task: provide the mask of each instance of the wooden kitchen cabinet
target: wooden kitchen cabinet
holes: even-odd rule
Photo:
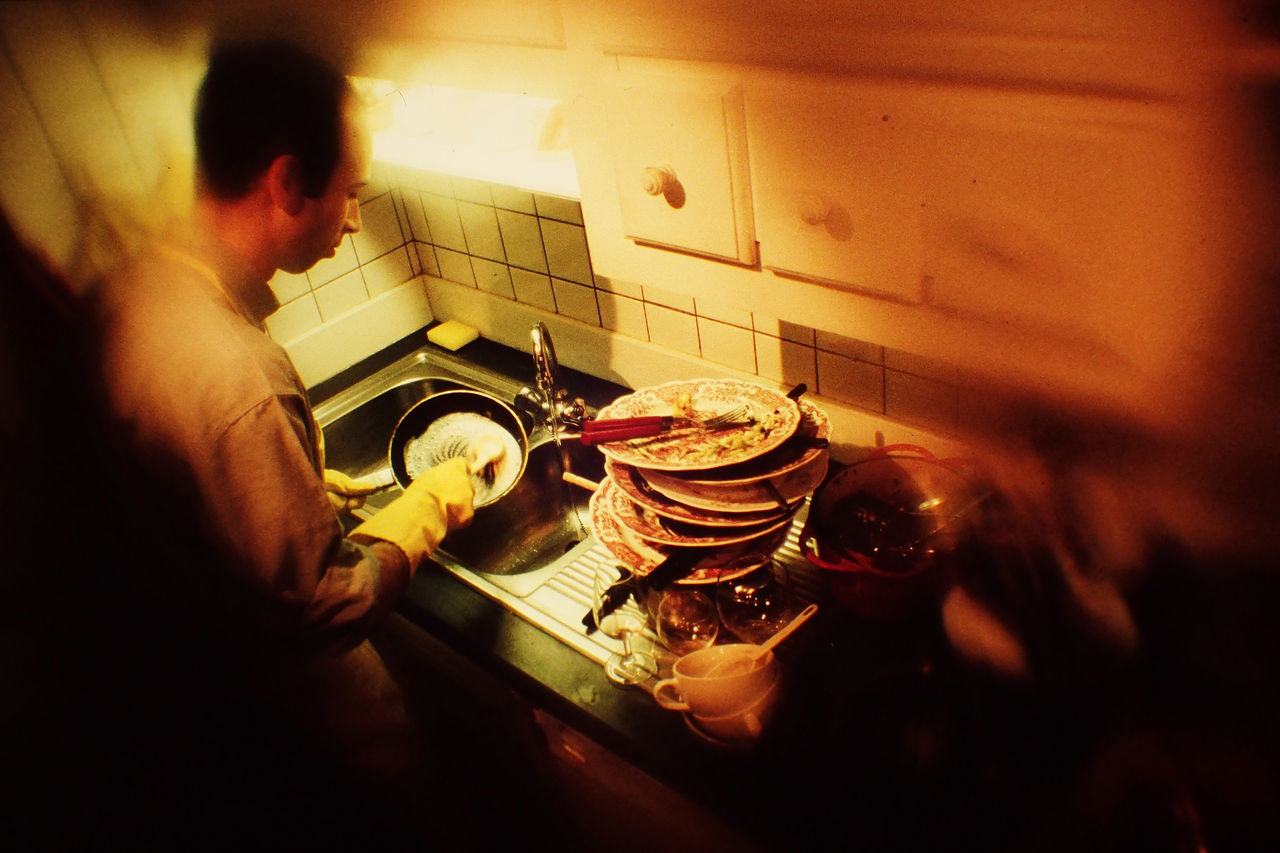
[[[718,816],[530,700],[510,684],[401,614],[392,612],[371,639],[402,687],[417,720],[431,739],[432,750],[443,767],[453,771],[447,784],[466,806],[462,818],[496,822],[493,832],[525,846],[540,847],[542,842],[567,849],[606,847],[619,853],[647,853],[655,849],[761,851],[760,844]],[[431,826],[423,825],[423,841],[432,841]]]
[[[742,90],[739,86],[699,78],[642,76],[620,73],[607,103],[607,122],[618,201],[625,237],[638,243],[655,245],[748,265],[755,264],[756,250],[750,195]]]
[[[913,302],[921,298],[921,213],[925,193],[916,140],[921,125],[908,90],[854,83],[824,84],[796,83],[753,86],[747,98],[748,132],[752,184],[762,267],[777,273]]]
[[[618,853],[647,853],[656,850],[734,851],[738,853],[763,853],[768,848],[763,841],[749,836],[750,828],[733,826],[597,743],[585,734],[542,710],[534,714],[546,739],[548,751],[557,770],[558,782],[575,805],[574,818],[582,836]]]
[[[952,88],[929,95],[929,122],[916,137],[925,192],[920,204],[929,303],[949,316],[1002,326],[1054,345],[1071,357],[1134,364],[1172,360],[1191,318],[1206,316],[1208,291],[1195,283],[1206,272],[1200,246],[1217,228],[1211,206],[1195,202],[1202,186],[1212,186],[1213,157],[1204,128],[1175,105],[1146,99],[1085,97],[1056,93]]]

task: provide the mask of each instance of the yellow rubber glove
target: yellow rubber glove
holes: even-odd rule
[[[470,523],[474,513],[474,490],[466,458],[458,457],[431,468],[412,481],[403,494],[354,530],[352,534],[362,534],[392,542],[404,551],[412,566],[416,566],[432,552],[449,531]]]
[[[335,469],[324,469],[324,483],[329,500],[335,511],[350,513],[364,506],[368,495],[394,484],[394,479],[388,474],[385,479],[379,479],[375,476],[353,478]]]

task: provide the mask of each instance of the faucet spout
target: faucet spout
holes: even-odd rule
[[[563,425],[578,427],[586,415],[586,404],[580,399],[569,400],[567,391],[559,385],[559,367],[550,333],[545,324],[539,320],[531,327],[531,348],[535,369],[534,389],[522,389],[519,397],[540,421],[550,429],[553,435],[558,435]]]
[[[531,329],[532,354],[535,367],[535,386],[545,402],[555,402],[558,390],[558,364],[549,331],[543,322],[539,321],[534,323]]]

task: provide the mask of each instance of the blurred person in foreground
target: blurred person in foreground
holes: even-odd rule
[[[286,716],[348,769],[389,796],[415,801],[424,772],[402,694],[367,636],[404,593],[413,573],[449,531],[470,522],[474,505],[468,458],[453,459],[421,475],[399,498],[346,536],[335,508],[348,503],[351,482],[325,469],[322,438],[302,383],[287,354],[266,332],[263,321],[280,306],[267,283],[278,270],[302,274],[361,227],[357,195],[370,176],[372,140],[362,123],[359,100],[347,78],[324,60],[280,41],[222,46],[213,53],[195,105],[197,188],[193,216],[92,294],[101,374],[111,408],[157,495],[152,517],[139,519],[138,539],[154,556],[155,581],[174,604],[203,622],[212,652],[238,655]]]

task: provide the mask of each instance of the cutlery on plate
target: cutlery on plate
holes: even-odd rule
[[[681,418],[673,416],[643,416],[631,418],[614,418],[584,421],[578,438],[585,444],[593,444],[656,436],[680,430],[681,434],[703,431],[715,431],[750,425],[749,411],[744,404],[718,415],[704,419]]]

